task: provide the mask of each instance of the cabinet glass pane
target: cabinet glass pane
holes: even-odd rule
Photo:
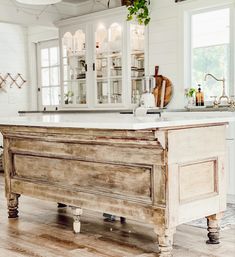
[[[87,88],[86,90],[87,85],[86,74],[87,70],[86,57],[86,33],[82,30],[77,30],[73,36],[71,33],[66,33],[62,39],[63,49],[63,68],[64,90],[64,104],[68,105],[85,104],[87,103],[86,96]]]
[[[109,97],[108,86],[108,82],[104,80],[100,80],[98,81],[97,82],[97,103],[102,104],[108,104],[109,102],[108,95]]]
[[[122,81],[121,79],[119,80],[111,80],[111,89],[110,93],[111,97],[111,103],[114,104],[118,103],[122,103]]]
[[[62,40],[63,53],[63,57],[67,57],[72,55],[73,51],[73,37],[71,33],[69,32],[67,32],[64,36]]]
[[[143,92],[142,86],[142,82],[141,80],[145,74],[145,64],[144,60],[145,56],[145,27],[142,25],[135,24],[131,24],[130,28],[131,46],[131,68],[132,90],[132,103],[134,104],[138,104],[139,102],[139,97]]]
[[[86,96],[86,82],[84,81],[73,81],[75,82],[69,83],[64,85],[64,104],[69,105],[74,104],[72,105],[81,104],[85,104],[87,103]]]
[[[122,27],[119,23],[114,23],[109,26],[105,27],[104,24],[100,24],[96,30],[95,37],[96,61],[97,99],[97,103],[102,104],[118,104],[122,103]]]

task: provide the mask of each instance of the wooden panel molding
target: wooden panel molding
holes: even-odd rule
[[[217,160],[216,159],[212,160],[208,160],[200,162],[187,164],[179,166],[179,198],[180,203],[184,203],[190,201],[195,201],[204,198],[209,197],[213,195],[218,194],[218,169]]]

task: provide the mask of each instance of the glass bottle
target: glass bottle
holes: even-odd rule
[[[196,106],[204,106],[204,95],[201,89],[201,85],[199,83],[198,88],[198,90],[196,94]]]

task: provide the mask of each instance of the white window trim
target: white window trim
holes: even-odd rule
[[[55,110],[55,109],[60,107],[60,105],[43,105],[42,102],[42,90],[41,71],[41,49],[53,47],[57,46],[58,48],[59,46],[59,40],[57,39],[50,39],[52,40],[42,41],[37,43],[37,77],[38,85],[37,89],[38,95],[38,102],[39,110],[44,110],[42,109],[46,108],[46,110]],[[60,62],[59,65],[55,65],[55,67],[59,66],[59,70],[61,70],[61,67]],[[61,83],[59,83],[59,86],[61,90]],[[60,61],[60,55],[59,57],[59,61]],[[49,66],[52,67],[54,66]],[[57,85],[56,87],[58,87]]]
[[[180,41],[178,50],[179,54],[178,58],[180,62],[179,75],[180,73],[179,81],[185,90],[186,89],[192,86],[191,83],[191,78],[192,62],[191,58],[192,54],[191,41],[192,36],[191,25],[191,16],[194,14],[206,12],[221,9],[229,8],[230,10],[230,45],[231,49],[230,58],[230,85],[233,85],[233,87],[229,89],[231,95],[235,95],[235,79],[234,75],[235,69],[235,42],[235,24],[234,26],[235,18],[235,0],[223,0],[223,4],[220,0],[199,0],[193,2],[191,1],[187,2],[183,2],[179,4],[179,13],[180,17],[179,26],[179,35]],[[208,104],[212,104],[212,101],[205,103]]]

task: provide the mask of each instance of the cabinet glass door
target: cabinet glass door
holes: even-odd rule
[[[130,26],[130,32],[131,54],[131,74],[132,96],[132,104],[138,104],[140,100],[140,97],[143,92],[142,83],[142,79],[145,74],[145,29],[144,25],[132,24]]]
[[[87,85],[87,78],[86,74],[87,70],[86,55],[86,33],[82,30],[77,30],[73,36],[69,31],[65,34],[62,40],[63,56],[63,85],[64,93],[63,97],[65,105],[83,105],[87,104],[87,95],[86,91]]]
[[[99,25],[95,33],[95,49],[96,85],[96,104],[121,104],[123,99],[122,86],[122,26],[118,23],[112,23],[108,28],[103,25]]]

